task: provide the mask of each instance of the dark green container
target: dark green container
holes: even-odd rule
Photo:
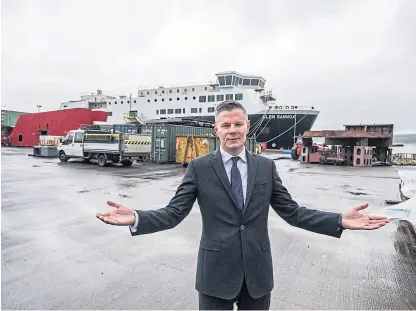
[[[151,135],[152,146],[151,147],[150,161],[156,163],[162,164],[167,163],[176,163],[176,135],[185,135],[194,136],[207,135],[209,140],[209,151],[211,152],[219,148],[220,144],[219,140],[213,128],[205,127],[198,127],[169,124],[147,124],[141,126],[140,132],[143,134],[147,134]],[[255,153],[256,142],[254,137],[247,137],[246,144],[246,148]]]
[[[215,136],[215,132],[213,128],[201,127],[196,127],[179,125],[167,124],[151,124],[142,127],[142,133],[151,132],[152,138],[152,148],[151,152],[150,157],[151,162],[162,163],[176,163],[176,136],[179,135],[204,135]]]

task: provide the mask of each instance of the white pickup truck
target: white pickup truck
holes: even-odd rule
[[[115,163],[121,163],[125,166],[131,166],[134,160],[141,159],[147,159],[151,151],[151,138],[149,135],[120,133],[113,133],[107,130],[73,130],[69,131],[61,143],[59,144],[58,151],[59,158],[61,162],[66,162],[71,158],[81,158],[88,162],[92,159],[96,159],[99,166],[103,167]]]

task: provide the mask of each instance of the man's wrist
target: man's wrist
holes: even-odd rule
[[[343,214],[339,214],[338,221],[339,230],[344,230],[343,225],[342,227],[342,222]]]

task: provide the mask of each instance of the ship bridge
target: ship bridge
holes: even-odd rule
[[[220,88],[223,88],[236,86],[244,88],[259,90],[263,90],[266,80],[260,76],[252,75],[246,75],[239,73],[235,71],[229,71],[225,72],[221,72],[216,74],[217,78]]]

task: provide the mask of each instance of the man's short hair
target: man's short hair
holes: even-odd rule
[[[215,120],[217,120],[220,113],[224,111],[230,111],[236,109],[241,109],[246,117],[247,117],[247,112],[243,105],[236,101],[228,100],[229,101],[224,101],[217,105],[215,111]]]

